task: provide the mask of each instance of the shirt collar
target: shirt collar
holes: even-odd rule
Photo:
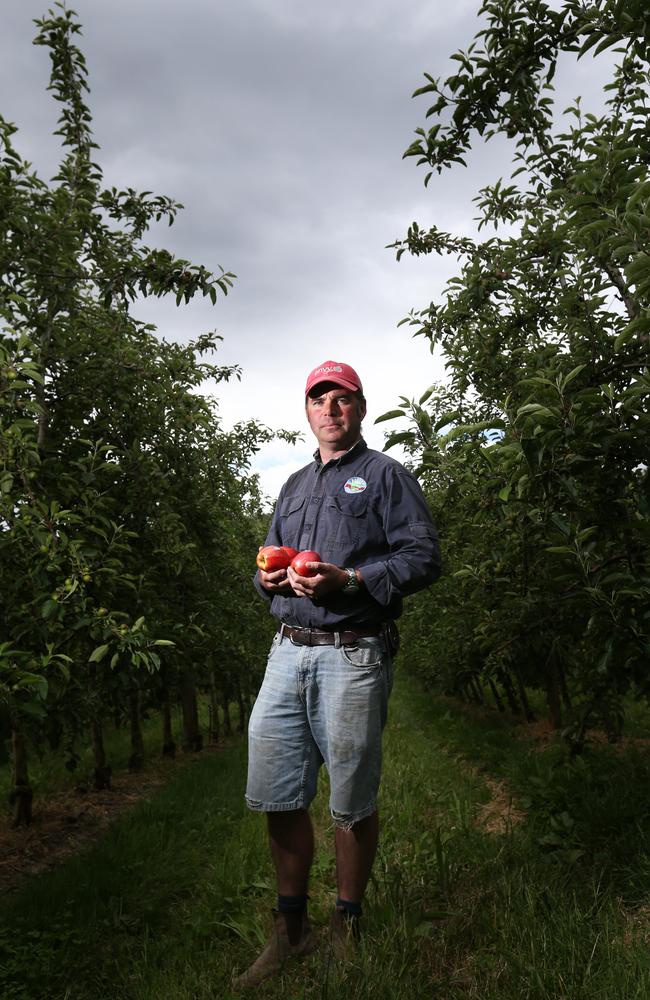
[[[362,436],[351,448],[336,459],[331,460],[326,465],[333,464],[340,466],[351,461],[367,449],[367,445]],[[319,467],[323,467],[319,449],[316,449],[313,455],[314,460]]]

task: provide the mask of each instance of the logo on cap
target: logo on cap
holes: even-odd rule
[[[314,374],[323,374],[335,372],[342,373],[343,369],[341,365],[332,365],[328,366],[322,366],[318,368],[314,371]]]

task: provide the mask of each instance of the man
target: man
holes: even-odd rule
[[[395,460],[368,448],[360,433],[367,408],[359,376],[349,365],[328,360],[308,374],[305,392],[307,420],[319,444],[312,463],[291,476],[281,490],[266,543],[316,551],[322,560],[307,564],[317,575],[301,576],[292,569],[257,573],[255,585],[278,622],[264,678],[249,724],[249,770],[246,797],[249,808],[266,813],[271,853],[276,870],[278,897],[274,932],[253,965],[235,981],[237,986],[253,986],[279,970],[288,959],[308,954],[317,944],[307,918],[308,879],[313,856],[313,832],[308,808],[315,795],[319,767],[325,762],[331,784],[330,807],[334,822],[338,897],[331,923],[332,951],[341,958],[358,938],[361,906],[376,851],[378,835],[377,797],[381,763],[381,740],[392,683],[392,655],[395,651],[395,619],[401,615],[403,597],[426,586],[440,575],[440,559],[436,532],[417,480]]]

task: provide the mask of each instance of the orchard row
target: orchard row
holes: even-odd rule
[[[60,746],[73,770],[82,745],[92,744],[97,788],[111,781],[102,735],[106,722],[129,722],[132,742],[131,767],[142,765],[141,714],[155,707],[163,711],[163,750],[172,753],[171,703],[181,700],[185,749],[200,747],[196,691],[202,688],[211,699],[213,732],[222,708],[235,700],[244,715],[264,662],[264,612],[250,587],[257,544],[265,529],[257,482],[249,473],[250,456],[272,432],[252,420],[226,433],[220,425],[216,402],[199,390],[238,373],[211,363],[219,338],[207,334],[186,345],[166,342],[130,315],[130,304],[138,296],[173,294],[179,304],[200,293],[213,299],[228,292],[233,275],[213,273],[143,244],[143,236],[154,221],[173,221],[178,206],[167,198],[103,188],[85,100],[86,72],[83,56],[73,41],[80,28],[72,12],[59,8],[38,24],[37,44],[47,47],[52,61],[51,91],[61,106],[59,125],[65,155],[51,186],[40,180],[13,146],[14,127],[0,118],[0,570],[2,585],[0,592],[0,736],[12,742],[14,823],[30,822],[29,752]]]
[[[404,620],[412,664],[426,680],[448,692],[531,715],[530,690],[544,693],[551,721],[580,749],[589,725],[603,726],[614,740],[621,734],[626,698],[647,699],[650,692],[650,528],[648,335],[650,331],[650,140],[648,129],[649,13],[606,0],[582,5],[568,0],[557,6],[485,2],[485,28],[466,51],[454,54],[455,74],[443,81],[430,75],[418,93],[434,99],[427,116],[430,122],[407,151],[434,174],[464,161],[481,141],[493,140],[512,153],[512,175],[480,190],[475,198],[479,230],[490,227],[496,234],[481,241],[412,225],[396,254],[455,254],[461,263],[443,301],[411,314],[407,322],[445,356],[449,380],[380,418],[408,418],[409,427],[388,437],[405,445],[419,467],[444,541],[447,571],[435,591],[417,596]],[[592,113],[577,101],[556,107],[551,83],[558,63],[607,51],[617,64],[606,80],[603,111]]]

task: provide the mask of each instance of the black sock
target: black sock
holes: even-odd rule
[[[361,902],[346,900],[338,897],[336,901],[336,909],[344,913],[347,919],[361,918],[362,914],[362,906]]]
[[[289,914],[300,914],[307,909],[308,896],[306,894],[294,896],[289,896],[278,894],[277,901],[277,910],[282,913]]]
[[[291,945],[297,945],[301,938],[303,933],[303,919],[306,913],[308,897],[306,894],[295,896],[287,896],[278,894],[277,905],[277,909],[284,919],[287,931],[288,940]]]

